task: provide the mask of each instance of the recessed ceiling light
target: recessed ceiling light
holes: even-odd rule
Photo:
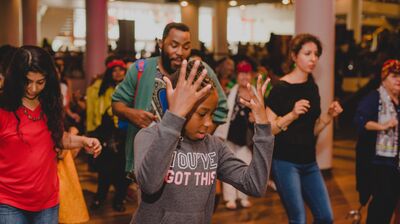
[[[180,4],[183,8],[184,7],[188,6],[189,2],[188,4],[188,1],[181,1]]]
[[[229,0],[229,5],[233,7],[237,6],[237,4],[238,4],[236,0],[231,0],[230,2]]]

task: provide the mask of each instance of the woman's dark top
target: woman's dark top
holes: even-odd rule
[[[253,130],[253,126],[249,121],[249,117],[250,109],[245,106],[239,102],[239,97],[236,97],[235,105],[233,109],[232,115],[229,128],[227,140],[228,140],[233,143],[240,146],[246,146],[244,145],[250,146],[252,141]]]
[[[298,100],[304,99],[310,101],[310,107],[308,112],[299,116],[299,118],[291,123],[286,131],[279,132],[275,137],[275,144],[273,158],[300,164],[304,164],[314,162],[316,161],[316,137],[314,134],[314,128],[316,120],[321,115],[320,98],[318,87],[310,74],[307,81],[303,83],[293,84],[281,80],[273,87],[267,100],[267,106],[278,116],[283,116],[292,111],[295,104]]]

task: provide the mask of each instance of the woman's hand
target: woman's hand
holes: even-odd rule
[[[197,102],[208,94],[211,88],[211,85],[208,85],[203,88],[199,90],[198,89],[200,86],[207,73],[206,69],[203,70],[202,73],[194,83],[193,83],[200,61],[196,61],[192,69],[191,70],[187,80],[185,78],[187,65],[187,61],[185,59],[182,63],[180,70],[178,81],[175,89],[174,89],[170,80],[166,77],[164,77],[164,81],[166,82],[167,98],[168,99],[169,111],[179,116],[184,117],[189,113]]]
[[[86,152],[90,154],[93,154],[94,159],[95,158],[101,153],[102,147],[100,141],[96,138],[83,137],[83,147],[84,147]]]
[[[81,118],[79,114],[72,112],[71,113],[69,116],[77,123],[79,123],[81,120]]]
[[[264,83],[263,85],[262,81],[262,77],[260,74],[258,77],[256,89],[256,95],[253,91],[250,84],[248,82],[247,86],[247,90],[249,93],[250,97],[250,101],[247,101],[242,98],[240,98],[240,102],[250,109],[253,117],[256,124],[267,124],[268,120],[264,104],[264,95],[268,84],[270,80],[271,79],[267,79]]]
[[[333,101],[335,102],[332,102],[328,109],[328,112],[327,112],[329,116],[333,118],[338,116],[339,114],[343,112],[343,108],[341,106],[338,101]]]
[[[396,127],[398,124],[398,120],[395,118],[393,118],[383,124],[382,127],[383,125],[383,130],[388,130],[388,129]]]
[[[298,119],[300,115],[307,113],[310,107],[310,102],[308,100],[302,99],[296,102],[291,113],[294,118],[294,119]]]

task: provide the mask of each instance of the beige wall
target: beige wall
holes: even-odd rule
[[[58,35],[60,35],[60,31],[61,29],[65,24],[68,18],[73,18],[73,9],[57,8],[51,8],[49,7],[44,15],[41,19],[40,28],[41,33],[40,34],[41,39],[39,40],[40,44],[43,38],[47,38],[50,42]]]

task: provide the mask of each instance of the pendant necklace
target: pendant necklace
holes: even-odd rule
[[[43,117],[43,111],[40,112],[39,116],[37,116],[35,117],[30,114],[29,114],[28,110],[24,105],[23,107],[23,113],[27,116],[29,120],[34,121],[34,122],[37,121],[41,120]]]

